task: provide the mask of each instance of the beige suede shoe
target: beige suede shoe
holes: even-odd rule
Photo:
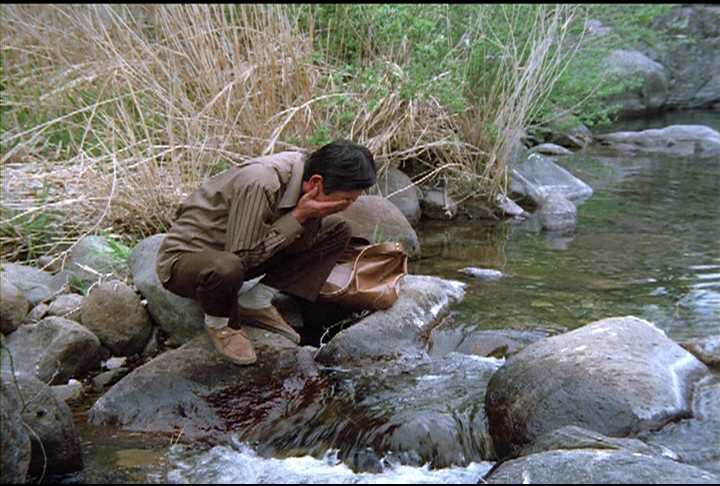
[[[281,334],[299,345],[301,337],[284,319],[280,313],[273,305],[260,309],[248,309],[238,305],[238,317],[251,320],[248,324],[257,327]]]
[[[205,327],[213,341],[216,348],[222,355],[236,363],[242,365],[247,365],[255,363],[257,358],[252,344],[244,329],[233,329],[227,326],[217,329],[207,326]]]

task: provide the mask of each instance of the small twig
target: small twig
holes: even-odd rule
[[[22,420],[22,424],[32,433],[32,435],[36,438],[41,450],[43,457],[43,466],[42,473],[40,477],[36,483],[38,484],[42,483],[46,473],[47,469],[47,465],[48,461],[47,454],[41,439],[38,435],[33,428],[23,421]]]
[[[173,439],[171,436],[170,445],[172,447],[178,444],[182,436],[184,431],[187,424],[187,422],[186,422],[178,434],[177,439],[176,438],[174,443],[173,444]]]

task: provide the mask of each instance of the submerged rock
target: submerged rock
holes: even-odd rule
[[[459,270],[460,273],[476,278],[480,280],[489,281],[498,280],[502,278],[508,276],[500,271],[494,269],[471,267],[467,267]]]

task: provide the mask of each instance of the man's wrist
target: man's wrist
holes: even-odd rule
[[[292,214],[295,218],[301,225],[305,223],[307,219],[308,218],[305,218],[297,208],[294,208],[291,212]]]

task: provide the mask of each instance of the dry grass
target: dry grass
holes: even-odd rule
[[[406,100],[393,90],[368,108],[372,92],[351,92],[331,83],[335,68],[318,60],[313,38],[301,33],[282,5],[237,5],[232,11],[218,5],[14,5],[2,4],[3,94],[2,173],[2,260],[32,260],[46,253],[61,258],[82,235],[102,233],[128,241],[166,231],[179,202],[208,175],[257,155],[308,148],[307,142],[335,116],[334,97],[355,102],[357,108],[347,134],[330,129],[331,138],[346,137],[365,144],[375,153],[381,169],[410,160],[426,165],[416,176],[417,184],[443,175],[462,188],[472,187],[489,200],[505,189],[505,163],[518,138],[528,111],[535,76],[525,66],[509,65],[508,69],[525,77],[507,79],[488,100],[502,136],[496,146],[488,146],[477,127],[480,114],[475,108],[454,116],[433,100]],[[386,76],[403,75],[399,64],[388,63]],[[551,32],[538,32],[539,37],[557,35],[560,27]]]
[[[505,194],[507,190],[506,164],[512,152],[520,144],[520,140],[529,121],[538,119],[538,112],[547,102],[553,86],[582,45],[582,36],[573,42],[575,48],[569,48],[565,41],[570,36],[569,28],[576,16],[581,15],[578,7],[544,5],[534,10],[535,18],[522,21],[531,28],[525,33],[532,41],[523,44],[527,52],[517,52],[518,44],[506,42],[490,29],[484,30],[482,34],[488,42],[501,50],[501,77],[492,84],[492,89],[485,100],[485,105],[493,107],[493,126],[500,135],[486,138],[494,141],[493,145],[487,149],[489,160],[485,160],[483,165],[475,167],[475,172],[492,187],[502,186],[500,193]],[[511,7],[500,6],[505,22],[509,27],[518,24],[521,20],[515,17],[519,11]],[[478,22],[482,25],[493,25],[480,18]]]

